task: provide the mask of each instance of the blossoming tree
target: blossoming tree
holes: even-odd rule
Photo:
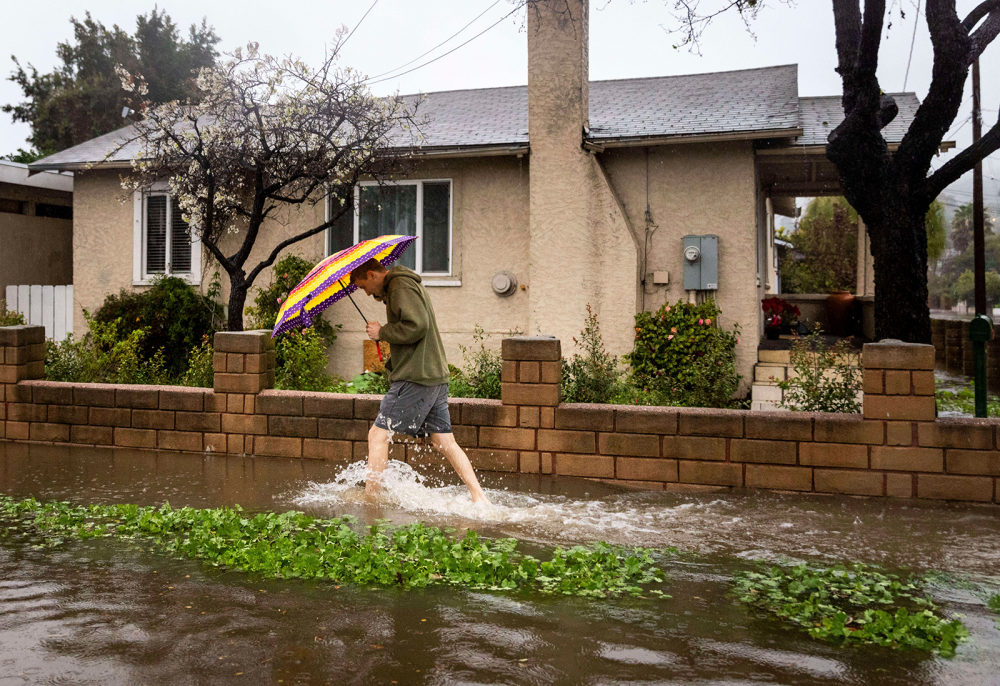
[[[255,43],[232,53],[221,64],[199,70],[196,83],[202,99],[196,104],[173,102],[154,106],[145,100],[146,88],[141,76],[117,69],[125,90],[132,94],[139,120],[108,158],[123,147],[138,144],[131,173],[121,179],[127,192],[145,191],[166,180],[191,230],[229,277],[228,329],[241,331],[248,289],[285,248],[326,230],[353,207],[353,186],[363,178],[381,180],[404,171],[414,125],[415,105],[398,96],[383,98],[372,95],[360,73],[336,65],[345,32],[337,33],[334,47],[320,67],[314,70],[298,59],[261,55]],[[331,198],[327,220],[288,236],[287,210],[323,202]],[[269,232],[276,235],[265,242],[272,246],[255,265],[249,259],[258,240]]]

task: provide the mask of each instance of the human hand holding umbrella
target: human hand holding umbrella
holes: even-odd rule
[[[279,311],[272,338],[278,334],[299,326],[310,326],[315,316],[337,301],[347,296],[365,321],[367,330],[369,322],[350,294],[358,288],[349,282],[349,273],[369,259],[376,259],[385,267],[395,262],[417,237],[406,235],[388,235],[362,241],[325,259],[314,267],[310,272],[291,292]],[[379,358],[382,362],[381,348],[376,340]]]

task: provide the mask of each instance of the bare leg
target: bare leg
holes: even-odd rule
[[[480,485],[466,453],[456,442],[452,433],[435,433],[431,435],[432,445],[444,454],[459,476],[468,488],[474,503],[490,503]]]
[[[381,476],[387,466],[389,449],[389,432],[373,424],[368,435],[368,464],[370,472],[366,482],[365,492],[369,495],[378,495],[381,491]]]

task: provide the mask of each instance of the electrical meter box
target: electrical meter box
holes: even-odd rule
[[[718,236],[713,234],[708,235],[688,235],[683,237],[684,285],[685,290],[718,290]]]

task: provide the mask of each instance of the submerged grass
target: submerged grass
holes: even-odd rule
[[[932,601],[922,595],[923,581],[914,577],[903,579],[895,575],[878,572],[861,564],[827,568],[815,568],[804,565],[762,565],[758,570],[738,573],[735,580],[736,593],[740,601],[761,608],[805,630],[814,638],[849,644],[875,644],[886,647],[927,650],[949,657],[954,655],[957,645],[969,636],[961,621],[944,619]]]
[[[240,508],[197,509],[127,505],[75,505],[65,502],[43,502],[0,496],[0,536],[17,532],[43,534],[45,544],[105,537],[152,541],[169,554],[201,560],[218,567],[274,578],[311,578],[368,585],[416,588],[434,584],[453,584],[475,589],[508,590],[520,589],[542,593],[610,598],[622,595],[668,597],[660,590],[641,587],[665,581],[665,574],[656,566],[658,550],[616,547],[603,543],[555,549],[549,561],[518,553],[516,539],[485,539],[470,531],[458,539],[450,535],[454,532],[418,523],[398,527],[376,524],[361,534],[351,528],[354,518],[317,519],[298,512],[248,514]]]

